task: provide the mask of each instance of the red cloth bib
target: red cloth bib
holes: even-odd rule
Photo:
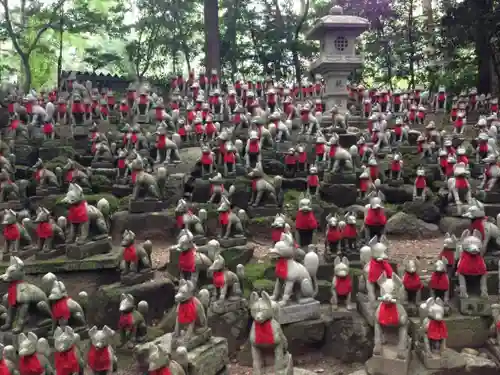
[[[132,133],[130,139],[131,143],[133,144],[137,143],[138,139],[138,135],[136,133]]]
[[[163,367],[163,368],[155,370],[149,371],[148,374],[151,375],[171,375],[171,372],[169,368],[167,367]]]
[[[215,187],[219,187],[220,188],[219,192],[222,193],[224,192],[224,185],[220,185],[212,184],[210,186],[210,194],[211,196],[214,192]]]
[[[197,315],[196,305],[193,297],[190,300],[179,304],[178,311],[178,315],[177,319],[180,324],[189,324],[195,322]]]
[[[125,113],[129,111],[129,109],[128,105],[124,104],[121,104],[119,110],[121,111],[119,112]]]
[[[323,144],[316,144],[315,149],[316,155],[324,155],[325,151],[325,145]]]
[[[399,314],[397,308],[397,304],[391,303],[382,302],[379,307],[378,320],[379,324],[383,326],[397,326],[399,323]]]
[[[460,257],[459,262],[457,269],[457,273],[461,275],[472,276],[485,275],[487,271],[486,270],[486,265],[483,257],[479,254],[471,254],[463,250]]]
[[[431,278],[429,285],[431,289],[443,291],[447,291],[449,288],[449,281],[448,276],[446,272],[436,272],[436,271],[432,273]]]
[[[224,286],[225,282],[225,278],[224,271],[214,271],[213,274],[212,280],[213,284],[216,288],[221,288]]]
[[[328,229],[327,236],[327,241],[329,242],[333,242],[333,243],[337,242],[342,239],[341,230],[337,227],[331,227]]]
[[[52,303],[51,310],[53,319],[58,320],[64,319],[64,320],[68,321],[71,315],[70,312],[68,305],[68,297],[64,297]]]
[[[210,135],[214,134],[217,130],[217,129],[213,123],[214,122],[208,122],[206,125],[205,129],[205,133],[208,135]]]
[[[275,276],[280,279],[282,280],[286,280],[288,275],[288,259],[286,258],[278,258],[280,259],[276,262],[275,269]]]
[[[379,176],[379,171],[378,166],[371,166],[369,167],[370,177],[372,180],[376,180]]]
[[[229,224],[229,220],[230,212],[226,211],[228,212],[220,212],[219,215],[219,223],[222,225],[227,225]]]
[[[423,288],[423,285],[421,281],[420,277],[417,272],[413,273],[405,272],[403,279],[403,285],[407,291],[417,291]]]
[[[394,129],[394,133],[395,133],[397,137],[400,137],[402,133],[402,127],[400,126],[396,126]]]
[[[284,160],[286,165],[295,165],[297,161],[297,159],[295,155],[286,155]]]
[[[108,347],[101,348],[97,348],[92,344],[88,353],[87,360],[89,367],[95,372],[108,371],[112,369],[112,364],[110,352]]]
[[[340,277],[336,276],[335,279],[335,289],[338,296],[346,296],[350,293],[352,292],[352,281],[349,275],[345,276],[347,277]]]
[[[301,163],[306,163],[307,161],[307,154],[306,152],[302,152],[298,154],[298,162]]]
[[[13,119],[9,126],[11,130],[15,130],[19,127],[20,123],[20,120],[15,119],[14,121]]]
[[[16,241],[20,239],[20,233],[19,224],[15,223],[16,224],[9,224],[4,227],[3,234],[4,238],[9,241]]]
[[[42,222],[37,225],[36,230],[37,236],[41,239],[45,239],[50,238],[54,235],[53,234],[52,224],[48,222]]]
[[[259,153],[260,149],[260,146],[258,141],[250,141],[249,144],[248,152],[251,154],[255,154]]]
[[[123,330],[130,331],[134,328],[134,320],[133,313],[131,312],[124,312],[120,314],[120,316],[118,324],[118,328]]]
[[[13,307],[16,306],[17,302],[17,285],[23,282],[20,280],[10,281],[8,288],[8,305]]]
[[[224,163],[229,164],[235,164],[236,160],[236,157],[234,153],[232,152],[226,152],[224,155]]]
[[[46,134],[52,134],[54,129],[54,127],[52,123],[48,122],[43,125],[43,133]]]
[[[156,146],[159,149],[164,149],[166,146],[166,135],[164,134],[160,134],[157,139]]]
[[[1,360],[0,361],[0,375],[11,375],[10,372],[10,371],[4,359],[3,359]]]
[[[20,375],[41,375],[46,370],[42,366],[38,358],[36,353],[30,355],[19,358],[18,368]]]
[[[73,170],[71,169],[67,171],[65,176],[65,180],[68,184],[69,183],[73,181]]]
[[[311,187],[318,187],[319,185],[319,179],[318,175],[309,175],[307,181],[308,186]]]
[[[80,103],[73,103],[72,106],[72,113],[84,113],[84,109],[82,104]]]
[[[75,352],[75,348],[73,347],[65,352],[55,352],[54,355],[56,375],[67,375],[78,374],[80,370],[80,366]]]
[[[359,180],[359,190],[362,192],[367,192],[368,190],[369,184],[369,180],[364,178]]]
[[[184,227],[184,216],[182,213],[181,215],[177,215],[176,218],[176,223],[178,228],[181,229]]]
[[[455,187],[458,189],[467,189],[468,187],[468,182],[466,178],[464,177],[456,177],[455,180]]]
[[[118,159],[117,166],[120,169],[124,169],[126,166],[126,160],[124,159]]]
[[[255,179],[251,181],[251,190],[255,192],[256,190],[257,192],[257,180]]]
[[[135,184],[137,177],[138,172],[137,170],[133,170],[131,173],[131,181],[134,185]]]
[[[426,187],[426,177],[424,176],[417,176],[415,182],[415,187],[419,189],[422,189]]]
[[[394,160],[393,162],[392,160],[391,166],[391,170],[395,172],[397,172],[401,171],[401,165],[399,161]]]
[[[348,224],[343,228],[342,233],[342,237],[345,238],[349,239],[353,239],[357,238],[357,229],[355,224]]]
[[[312,230],[317,229],[318,225],[318,224],[313,211],[308,212],[298,211],[296,217],[295,225],[297,229],[304,230]]]
[[[271,320],[268,320],[262,323],[254,321],[253,325],[255,334],[255,344],[260,345],[274,345],[274,335],[272,327]]]
[[[377,282],[380,277],[384,272],[386,276],[388,278],[392,278],[393,271],[391,266],[388,261],[384,260],[382,261],[378,261],[374,259],[371,259],[369,264],[368,281],[372,283],[373,283]]]
[[[70,206],[68,211],[68,215],[67,217],[70,223],[75,224],[79,224],[88,222],[88,217],[86,200],[81,202]]]
[[[448,332],[447,327],[445,321],[439,321],[431,319],[430,318],[429,323],[427,329],[427,337],[431,340],[438,340],[447,339],[448,337]]]
[[[474,230],[478,230],[480,232],[482,236],[482,240],[486,239],[485,238],[485,228],[484,224],[485,222],[485,218],[477,218],[472,220],[469,228],[472,233]]]
[[[444,257],[447,261],[450,266],[454,265],[455,261],[455,249],[443,249],[440,254],[440,258]]]
[[[468,165],[469,161],[467,157],[468,156],[462,155],[461,155],[457,157],[457,163],[465,163],[463,164]]]
[[[204,165],[211,165],[213,163],[213,159],[210,153],[202,153],[201,160],[201,164]]]
[[[381,226],[386,224],[387,220],[387,219],[384,212],[382,208],[376,209],[368,208],[367,214],[365,219],[364,221],[366,225],[371,226]]]
[[[330,158],[334,158],[337,150],[337,145],[331,145],[329,151],[329,156]]]
[[[178,134],[181,136],[186,136],[186,129],[184,127],[180,127],[178,131]]]
[[[184,272],[194,272],[195,270],[196,263],[195,256],[195,252],[197,252],[193,249],[191,249],[186,251],[182,251],[179,256],[179,262],[178,262],[180,270]]]
[[[277,242],[281,240],[281,236],[283,232],[284,234],[284,228],[273,228],[271,233],[273,242]]]
[[[123,260],[127,262],[131,262],[136,263],[138,262],[138,255],[136,249],[134,245],[132,245],[125,248],[123,254]]]
[[[482,153],[487,153],[488,151],[488,143],[486,142],[480,142],[479,145],[479,152]]]

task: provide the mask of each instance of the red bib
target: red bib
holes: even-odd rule
[[[112,364],[110,352],[108,347],[101,348],[97,348],[92,344],[88,353],[87,360],[89,367],[95,372],[107,371],[111,370]]]
[[[213,274],[212,280],[213,284],[216,288],[221,288],[224,286],[225,282],[225,278],[224,271],[214,271]]]
[[[283,232],[284,234],[284,228],[273,228],[271,233],[272,235],[272,240],[273,242],[277,242],[281,240],[281,236]]]
[[[461,275],[472,276],[485,275],[487,271],[485,262],[483,257],[479,254],[473,254],[466,252],[468,251],[463,251],[460,256],[459,263],[457,269],[457,273]]]
[[[166,146],[166,135],[164,134],[160,134],[157,139],[156,146],[159,149],[164,149]]]
[[[163,367],[163,368],[155,370],[149,371],[148,374],[151,375],[171,375],[171,372],[169,368],[167,367]]]
[[[257,141],[250,141],[249,144],[248,152],[251,154],[254,154],[259,153],[260,149],[259,142]]]
[[[271,320],[268,320],[262,323],[254,321],[253,325],[255,334],[255,344],[260,345],[274,345],[274,336],[272,327]]]
[[[42,222],[37,224],[36,230],[37,236],[41,239],[43,239],[52,238],[53,234],[52,224],[48,222]]]
[[[297,161],[297,159],[295,155],[286,155],[284,160],[286,165],[295,165]]]
[[[75,352],[75,348],[73,347],[65,352],[55,352],[54,355],[56,375],[67,375],[78,374],[80,370],[80,366]]]
[[[455,187],[458,189],[466,189],[469,187],[467,179],[464,177],[456,177],[455,180]]]
[[[64,319],[64,320],[68,321],[71,315],[70,312],[68,305],[68,297],[64,297],[52,303],[51,310],[53,319],[58,320]]]
[[[335,289],[338,296],[346,296],[350,293],[352,292],[352,281],[349,275],[345,276],[347,277],[340,277],[336,276],[335,279]]]
[[[69,183],[73,181],[73,170],[71,169],[67,171],[65,176],[65,180],[68,184]]]
[[[311,187],[318,187],[319,185],[319,179],[318,175],[309,175],[307,181],[308,186]]]
[[[236,160],[236,157],[234,153],[232,152],[226,152],[224,155],[224,163],[229,164],[235,164]]]
[[[19,358],[18,368],[20,375],[41,375],[46,370],[42,366],[38,358],[36,353],[30,355]]]
[[[133,170],[131,173],[131,181],[134,185],[135,183],[137,178],[137,174],[138,174],[137,170]]]
[[[301,163],[306,163],[307,161],[307,154],[306,152],[302,152],[298,154],[298,162]]]
[[[330,158],[334,158],[337,150],[337,145],[331,145],[330,148],[329,152],[329,156]]]
[[[179,304],[178,309],[178,322],[181,324],[188,324],[192,323],[196,320],[197,316],[196,304],[195,303],[194,298],[191,298],[190,300]]]
[[[446,248],[442,250],[440,254],[440,258],[444,257],[447,261],[450,266],[454,265],[455,261],[455,249],[446,249]]]
[[[16,306],[17,302],[17,285],[23,282],[20,280],[15,280],[17,281],[12,281],[9,283],[8,290],[8,305],[13,307]]]
[[[120,169],[124,169],[126,166],[126,160],[124,159],[118,159],[117,166]]]
[[[13,224],[9,224],[4,227],[3,234],[4,238],[9,241],[16,241],[20,239],[20,231],[19,227],[17,223]]]
[[[138,257],[136,249],[134,245],[132,245],[127,247],[126,247],[123,252],[123,260],[126,262],[131,262],[135,263],[138,262]]]
[[[318,224],[313,211],[306,212],[300,211],[298,211],[296,217],[295,225],[297,229],[302,230],[312,230],[317,229],[318,225]]]
[[[379,324],[385,326],[397,326],[399,323],[399,315],[396,303],[390,303],[382,302],[379,307],[378,320]]]
[[[399,161],[394,160],[393,162],[392,160],[391,166],[391,170],[395,172],[397,172],[401,171],[401,165]]]
[[[378,166],[370,166],[369,169],[370,174],[370,178],[373,180],[375,180],[379,177],[379,173]]]
[[[276,262],[275,269],[275,273],[276,277],[282,280],[286,280],[288,275],[288,259],[286,258],[278,258],[280,259]]]
[[[229,220],[230,212],[226,211],[228,212],[220,212],[219,215],[219,223],[222,225],[227,225],[229,224]]]
[[[337,227],[330,227],[328,230],[327,234],[327,238],[328,242],[330,242],[334,243],[339,241],[342,239],[341,230]]]
[[[368,281],[372,283],[373,283],[377,282],[380,277],[384,272],[386,276],[388,278],[392,278],[393,271],[391,265],[386,260],[380,261],[374,260],[376,259],[371,259],[369,265]]]
[[[368,191],[369,183],[370,181],[367,179],[364,178],[359,180],[359,190],[362,192],[366,192]]]
[[[417,176],[415,182],[415,187],[419,189],[424,189],[426,186],[426,177],[424,176]]]
[[[118,324],[118,328],[123,330],[130,331],[134,328],[134,320],[133,313],[131,312],[123,312],[125,313],[121,313]]]
[[[472,233],[474,230],[478,230],[481,234],[482,236],[482,240],[486,239],[485,238],[485,228],[484,224],[485,218],[477,218],[473,220],[472,220],[471,224],[469,228]]]
[[[4,359],[0,360],[0,375],[11,375],[10,371]]]
[[[81,202],[70,206],[69,208],[67,217],[70,223],[75,224],[79,224],[88,222],[88,217],[86,200]]]
[[[179,256],[179,262],[178,262],[180,270],[184,272],[194,272],[195,270],[196,262],[195,258],[196,252],[194,249],[191,249],[186,251],[182,251]]]
[[[203,153],[201,157],[201,164],[204,165],[211,165],[213,163],[213,159],[210,153]]]
[[[413,273],[405,272],[403,279],[403,285],[407,291],[417,291],[423,288],[423,285],[421,281],[420,277],[417,272]]]
[[[323,155],[324,155],[325,151],[325,145],[323,144],[316,144],[315,149],[316,155],[320,156]]]
[[[348,224],[343,228],[342,233],[342,237],[345,238],[349,239],[353,239],[357,238],[357,229],[355,224]]]
[[[432,273],[431,278],[429,285],[431,289],[443,291],[447,291],[449,288],[449,281],[448,276],[446,272],[436,272],[436,271]]]
[[[43,133],[46,134],[52,134],[54,129],[54,127],[52,123],[48,122],[43,125]]]
[[[378,208],[380,209],[375,209],[369,208],[367,212],[367,215],[364,221],[366,225],[371,226],[382,226],[386,224],[387,220],[387,219],[383,210],[384,209]]]
[[[427,329],[427,337],[431,340],[438,340],[447,339],[448,337],[448,332],[447,327],[445,321],[439,321],[430,319],[429,322]]]

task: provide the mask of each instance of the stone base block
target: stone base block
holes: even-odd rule
[[[208,240],[208,238],[204,236],[196,235],[195,235],[193,240],[194,242],[197,246],[203,246],[207,244]]]
[[[481,200],[483,203],[494,204],[500,204],[500,192],[496,191],[492,191],[490,192],[484,192],[481,196]],[[478,195],[478,199],[480,199],[479,197]]]
[[[27,259],[31,257],[36,253],[36,249],[33,247],[25,247],[27,248],[22,248],[16,253],[3,253],[2,256],[2,262],[9,262],[12,255],[16,256],[23,260]]]
[[[153,279],[154,277],[154,272],[152,269],[148,269],[141,272],[130,272],[124,275],[121,275],[121,283],[124,285],[133,285],[142,283]]]
[[[485,202],[484,207],[484,209],[487,216],[495,218],[500,212],[500,204],[491,204],[493,203],[487,204]]]
[[[207,314],[209,327],[211,328],[214,335],[224,337],[228,340],[229,352],[231,355],[237,352],[248,340],[249,323],[250,319],[248,305],[246,300],[241,298],[237,301],[227,301],[221,306],[216,306],[213,302]]]
[[[280,307],[279,312],[278,319],[277,319],[280,324],[286,324],[304,321],[309,320],[317,319],[321,316],[320,305],[320,301],[312,300],[307,302],[301,303],[291,303],[287,305]]]
[[[459,309],[460,313],[464,315],[475,316],[491,316],[492,313],[491,308],[491,304],[499,299],[494,297],[486,298],[475,296],[469,296],[469,298],[459,298]]]
[[[398,147],[398,151],[402,154],[404,155],[409,154],[417,154],[418,147],[417,146],[405,145],[401,145]]]
[[[165,202],[158,200],[154,199],[148,200],[150,199],[139,200],[131,200],[129,203],[129,213],[140,213],[155,212],[163,210],[167,208]]]
[[[132,186],[131,186],[127,184],[114,184],[112,187],[112,194],[117,197],[120,198],[125,197],[131,194],[133,190]]]
[[[408,375],[410,362],[412,357],[411,346],[411,340],[409,339],[406,359],[401,359],[397,357],[398,352],[396,346],[392,345],[383,345],[383,355],[375,355],[366,362],[365,366],[366,370],[369,375]]]
[[[367,295],[363,293],[358,293],[356,297],[357,298],[359,311],[369,324],[369,325],[373,327],[374,323],[374,318],[377,305],[377,302],[370,302]]]
[[[112,250],[111,240],[110,236],[105,238],[88,242],[81,245],[74,244],[67,244],[66,257],[70,259],[75,259],[79,260],[93,256],[107,253]]]
[[[47,186],[45,187],[36,187],[36,196],[46,197],[50,195],[57,195],[61,194],[61,188],[53,186]]]
[[[336,184],[352,184],[356,185],[357,184],[357,180],[356,173],[350,173],[346,172],[338,173],[325,172],[324,177],[324,181],[325,183]]]
[[[189,351],[194,349],[204,344],[209,341],[212,336],[212,331],[210,327],[205,329],[201,329],[193,335],[190,339],[186,341],[184,336],[185,332],[184,331],[180,337],[172,337],[172,350],[182,346],[186,348]]]
[[[441,354],[429,354],[421,350],[418,351],[419,357],[424,365],[428,369],[434,370],[443,369],[460,369],[465,368],[466,364],[465,360],[459,353],[452,349],[448,348]]]
[[[225,368],[229,361],[228,350],[228,344],[226,339],[222,337],[213,337],[206,343],[189,351],[188,351],[189,375],[217,375]],[[175,354],[172,358],[176,361]]]
[[[455,313],[445,319],[448,331],[447,346],[454,349],[460,349],[465,347],[474,348],[483,346],[489,336],[490,320],[479,316],[466,316],[456,313]],[[415,337],[421,326],[421,322],[420,318],[414,317],[409,318],[410,323],[409,330],[411,336]]]
[[[282,211],[281,210],[277,205],[265,205],[263,206],[259,206],[255,207],[253,206],[249,206],[247,210],[248,215],[252,218],[259,217],[267,217],[274,216],[278,213]]]
[[[19,211],[23,209],[23,207],[20,201],[16,200],[13,200],[9,201],[0,203],[0,210],[10,209],[15,211]]]
[[[66,244],[62,244],[57,246],[53,249],[48,250],[50,251],[42,251],[44,250],[39,251],[36,248],[35,259],[38,260],[45,260],[54,258],[65,255],[66,253]]]
[[[114,168],[114,163],[111,161],[97,161],[91,163],[91,168],[96,169],[110,169]]]
[[[210,310],[215,314],[219,314],[220,315],[248,308],[248,303],[246,299],[235,296],[233,300],[229,299],[222,301],[217,300],[212,302],[210,306]]]
[[[468,210],[469,205],[464,204],[459,206],[452,204],[451,204],[447,206],[445,211],[447,215],[447,216],[460,217]]]
[[[241,237],[223,238],[218,239],[219,242],[222,248],[229,248],[238,246],[242,246],[246,245],[248,239],[244,236]]]

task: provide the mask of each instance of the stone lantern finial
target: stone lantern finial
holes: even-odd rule
[[[331,8],[329,14],[332,15],[342,15],[343,13],[343,9],[340,5],[339,6],[335,0],[334,0]]]

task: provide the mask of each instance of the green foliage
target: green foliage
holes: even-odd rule
[[[54,171],[57,167],[63,168],[66,164],[69,156],[65,156],[61,155],[48,161],[44,163],[47,169]]]

